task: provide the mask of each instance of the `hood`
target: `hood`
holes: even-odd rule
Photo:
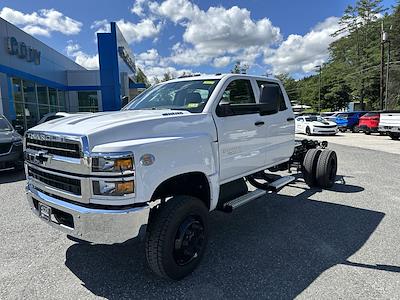
[[[0,143],[9,143],[16,140],[21,140],[22,138],[19,134],[14,131],[10,130],[12,131],[0,131]]]
[[[336,125],[336,123],[329,121],[324,122],[316,121],[312,121],[312,124],[318,126],[325,126]]]
[[[213,132],[213,139],[216,140],[216,134],[214,127],[210,128],[213,124],[211,116],[201,113],[191,113],[187,111],[169,110],[131,110],[112,112],[104,112],[85,115],[76,115],[46,122],[29,130],[53,133],[87,136],[89,140],[90,147],[101,144],[119,141],[157,137],[176,136]]]

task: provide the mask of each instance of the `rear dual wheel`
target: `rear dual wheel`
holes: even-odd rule
[[[304,179],[308,186],[313,187],[317,186],[323,188],[329,188],[333,186],[336,178],[337,168],[337,157],[335,151],[329,150],[313,149],[309,149],[306,154],[303,163],[303,168],[302,170]]]

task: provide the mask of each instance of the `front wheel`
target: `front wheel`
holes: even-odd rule
[[[306,134],[309,136],[313,135],[311,133],[311,131],[309,127],[308,126],[306,129]]]
[[[200,262],[204,254],[207,242],[208,232],[208,210],[202,201],[196,198],[188,196],[178,196],[174,197],[151,213],[146,238],[146,256],[149,267],[153,272],[162,277],[177,280],[181,279],[193,272]]]

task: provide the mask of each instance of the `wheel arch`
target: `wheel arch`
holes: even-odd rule
[[[202,172],[196,172],[190,172],[182,174],[176,175],[165,180],[157,186],[151,197],[151,201],[170,197],[180,195],[185,195],[195,197],[201,200],[206,206],[210,211],[211,205],[211,197],[212,193],[211,189],[211,185],[206,174]]]

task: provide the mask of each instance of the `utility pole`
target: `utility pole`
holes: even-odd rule
[[[321,112],[321,83],[322,69],[322,65],[318,65],[314,67],[319,68],[319,97],[318,108],[318,112]]]
[[[388,108],[388,96],[389,78],[390,60],[390,56],[391,44],[389,39],[388,42],[388,56],[387,60],[386,75],[386,83],[385,100],[385,110],[389,109]]]
[[[381,60],[380,65],[381,63],[380,70],[380,109],[383,110],[384,108],[384,102],[383,104],[384,98],[384,43],[385,45],[384,37],[385,39],[384,24],[382,20],[381,27]]]

